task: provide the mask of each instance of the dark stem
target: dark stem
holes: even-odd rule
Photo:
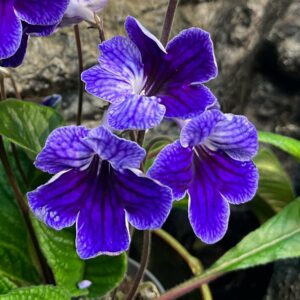
[[[4,78],[1,78],[0,76],[0,86],[1,96],[0,100],[2,100],[6,99],[6,92],[4,82]]]
[[[138,130],[137,137],[137,143],[142,147],[144,142],[145,134],[145,130],[140,130],[139,132]]]
[[[135,131],[131,130],[129,132],[130,140],[136,142],[136,136]]]
[[[13,76],[12,75],[11,73],[10,78],[11,82],[13,87],[16,98],[21,100],[21,98],[22,100],[21,95],[18,89],[17,85]]]
[[[76,43],[77,50],[78,64],[78,108],[77,113],[76,124],[79,125],[81,124],[82,115],[83,97],[83,83],[81,79],[81,74],[83,71],[83,61],[82,48],[81,43],[79,26],[77,24],[75,25],[74,26],[74,31]]]
[[[140,283],[143,278],[144,272],[147,267],[148,264],[151,247],[151,231],[147,230],[145,232],[144,230],[143,244],[142,255],[140,263],[140,267],[134,279],[133,284],[130,290],[125,299],[126,300],[133,300],[136,293]]]
[[[221,273],[214,273],[216,274],[205,275],[207,276],[204,275],[200,277],[196,277],[189,280],[168,291],[157,299],[158,300],[170,300],[177,299],[182,296],[189,293],[195,289],[205,284],[207,284],[222,275]]]
[[[169,0],[168,6],[164,21],[161,37],[161,42],[165,47],[168,42],[170,33],[172,26],[175,13],[179,0]]]
[[[95,13],[94,12],[94,17],[96,24],[99,34],[99,38],[101,42],[101,43],[105,41],[105,35],[103,26],[103,22],[101,18]]]
[[[5,149],[2,136],[0,136],[0,159],[2,163],[8,180],[12,188],[16,198],[18,204],[21,210],[24,220],[29,232],[32,242],[34,248],[36,253],[35,253],[39,263],[41,272],[42,272],[43,280],[46,283],[53,284],[55,283],[52,272],[48,266],[46,261],[42,253],[30,219],[28,206],[26,204],[23,198],[22,192],[20,190],[17,182],[12,171]]]

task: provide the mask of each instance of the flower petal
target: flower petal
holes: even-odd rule
[[[115,170],[121,170],[125,168],[139,168],[141,163],[145,156],[145,150],[136,143],[131,141],[120,138],[113,134],[107,129],[101,126],[90,131],[84,141],[86,145],[87,145],[92,149],[99,155],[101,159],[109,161],[112,166]]]
[[[79,168],[84,166],[90,163],[92,159],[93,151],[82,141],[87,135],[90,130],[82,126],[66,126],[54,130],[49,136],[44,147],[37,157],[35,162],[35,166],[41,170],[53,174],[72,168]]]
[[[166,108],[166,117],[170,117],[191,118],[196,116],[204,111],[208,107],[214,104],[217,100],[210,90],[205,86],[200,84],[196,85],[188,85],[181,82],[170,81],[165,83],[158,92],[157,97],[161,98],[161,102]]]
[[[203,83],[217,76],[217,64],[214,55],[213,44],[211,39],[209,33],[199,28],[189,28],[191,29],[184,30],[170,41],[167,46],[167,59],[170,69],[175,70],[173,77],[169,80],[188,84],[193,83]]]
[[[107,4],[107,0],[81,0],[77,1],[71,0],[65,13],[61,23],[60,26],[64,26],[78,23],[84,20],[91,22],[95,22],[94,17],[94,12],[98,12],[103,9],[106,4]]]
[[[165,107],[159,103],[159,99],[155,97],[149,97],[138,95],[127,96],[125,101],[118,104],[114,104],[109,107],[108,116],[108,122],[110,126],[114,128],[119,130],[132,129],[137,129],[141,130],[151,128],[159,124],[163,118],[165,111]]]
[[[70,170],[66,172],[62,172],[53,177],[49,182],[41,186],[35,190],[27,194],[30,207],[34,213],[38,218],[49,226],[57,230],[71,226],[75,223],[79,210],[80,210],[82,197],[89,187],[86,184],[87,171]]]
[[[17,67],[21,65],[24,59],[26,52],[28,41],[29,38],[27,34],[23,34],[22,37],[22,39],[18,49],[17,50],[13,55],[5,59],[1,60],[0,61],[0,66],[5,67]],[[0,46],[1,48],[1,44]]]
[[[201,144],[207,140],[207,139],[213,132],[215,127],[219,121],[224,119],[224,115],[219,110],[210,110],[206,111],[197,117],[196,117],[191,120],[182,128],[180,136],[180,141],[183,147],[188,147],[188,146],[192,147]]]
[[[36,36],[43,37],[51,35],[55,30],[57,27],[57,25],[56,24],[52,25],[35,25],[25,24],[24,27],[24,32],[31,36]],[[22,22],[23,24],[26,22]]]
[[[18,49],[21,42],[22,33],[22,29],[21,22],[16,16],[13,7],[13,0],[8,0],[3,2],[1,2],[0,9],[0,59],[4,59],[9,57],[13,55]]]
[[[125,28],[127,32],[129,37],[136,45],[141,52],[142,60],[144,64],[145,74],[148,77],[153,78],[157,77],[158,69],[162,70],[164,61],[163,59],[166,54],[166,50],[159,40],[134,18],[128,15],[125,22]]]
[[[99,60],[101,67],[109,71],[114,74],[117,74],[121,76],[130,83],[133,84],[136,80],[142,82],[143,80],[143,65],[140,52],[136,45],[128,38],[121,36],[116,36],[111,39],[100,44],[99,48],[102,54],[100,55]]]
[[[257,188],[258,180],[258,173],[255,165],[251,162],[242,162],[234,160],[221,151],[213,152],[198,145],[194,150],[194,158],[193,160],[195,171],[193,182],[189,188],[190,200],[189,215],[192,226],[197,236],[206,243],[212,243],[216,242],[222,238],[226,232],[228,224],[229,212],[229,207],[228,203],[237,204],[243,203],[250,200],[254,195]]]
[[[161,227],[165,221],[172,207],[172,197],[170,189],[149,178],[145,177],[142,173],[137,171],[125,170],[123,173],[116,172],[115,181],[115,190],[127,213],[128,221],[135,227],[140,230],[151,229],[156,229]]]
[[[87,182],[88,189],[83,198],[84,204],[79,213],[77,223],[77,230],[76,245],[78,254],[81,258],[86,259],[102,254],[116,255],[127,250],[129,246],[129,234],[125,214],[125,212],[115,186],[115,172],[111,170],[108,162],[102,162],[100,172],[100,174],[97,173],[98,169],[97,165],[92,165],[91,176]]]
[[[190,148],[184,148],[181,146],[179,141],[177,141],[171,144],[170,144],[163,149],[159,154],[152,165],[147,174],[152,178],[153,178],[172,189],[173,197],[175,199],[181,199],[185,194],[187,190],[191,183],[193,175],[193,170],[192,161],[193,153]]]
[[[52,25],[60,21],[68,5],[70,0],[60,0],[52,1],[50,4],[48,0],[38,0],[40,1],[32,0],[15,0],[14,5],[15,10],[19,18],[26,22],[30,24],[37,25]]]
[[[255,156],[258,150],[258,140],[257,131],[255,127],[246,117],[242,116],[238,116],[230,114],[224,114],[225,118],[221,121],[217,123],[213,132],[209,138],[211,144],[216,148],[221,149],[234,159],[244,161],[251,159]]]
[[[258,171],[253,162],[252,161],[242,162],[231,158],[225,153],[221,151],[213,152],[207,149],[196,147],[194,150],[197,155],[194,155],[194,158],[198,157],[198,159],[194,159],[197,163],[199,170],[205,170],[214,186],[214,188],[222,194],[226,200],[233,204],[240,204],[251,200],[255,195],[258,185]]]
[[[139,51],[135,44],[129,39],[120,35],[100,44],[100,49],[102,53],[99,58],[100,66],[95,66],[87,70],[82,73],[82,79],[86,84],[86,90],[93,95],[103,99],[112,103],[117,103],[123,100],[126,95],[131,95],[135,93],[140,93],[143,87],[143,65],[141,61],[141,56]]]
[[[132,87],[128,81],[123,77],[119,75],[110,72],[102,68],[98,65],[96,65],[87,70],[82,73],[82,80],[86,85],[86,91],[91,94],[97,97],[105,100],[112,103],[118,103],[124,100],[125,96],[132,93]]]
[[[229,209],[229,205],[225,199],[221,196],[213,182],[210,181],[205,168],[206,166],[195,165],[195,174],[193,182],[189,189],[190,200],[189,205],[189,218],[193,229],[196,235],[204,242],[210,244],[219,241],[225,234],[227,230],[230,211]]]

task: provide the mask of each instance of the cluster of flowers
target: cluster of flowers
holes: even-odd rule
[[[86,259],[101,254],[115,255],[128,249],[130,241],[128,222],[138,230],[155,229],[161,227],[171,210],[173,201],[182,199],[187,192],[189,196],[189,218],[196,235],[205,243],[213,243],[221,239],[227,230],[229,214],[229,204],[239,204],[251,200],[257,188],[258,172],[252,160],[258,149],[257,133],[255,127],[243,116],[222,113],[216,98],[207,87],[202,84],[217,76],[217,71],[212,42],[208,33],[198,28],[187,29],[171,40],[166,47],[133,17],[127,17],[125,24],[128,37],[118,36],[100,44],[99,64],[83,72],[82,77],[88,92],[110,103],[105,124],[94,129],[89,129],[83,126],[66,126],[53,131],[35,162],[36,167],[55,176],[48,182],[28,194],[29,204],[35,215],[49,226],[57,230],[77,224],[76,248],[80,257]],[[110,130],[146,130],[158,125],[164,117],[177,119],[182,125],[180,139],[165,147],[157,157],[146,175],[139,170],[146,153],[137,143],[119,137]]]

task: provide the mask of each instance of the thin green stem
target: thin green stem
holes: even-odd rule
[[[169,0],[168,6],[165,17],[162,32],[161,37],[161,41],[164,46],[166,45],[169,39],[170,34],[174,18],[177,6],[179,1],[177,0]]]
[[[177,299],[182,296],[189,293],[195,289],[200,287],[201,286],[210,282],[223,275],[223,273],[207,273],[200,276],[195,277],[175,287],[168,291],[157,299],[158,300],[172,300]]]
[[[146,159],[150,159],[158,155],[160,152],[164,147],[165,146],[162,146],[154,150],[149,152]]]
[[[130,290],[125,299],[126,300],[133,300],[136,293],[140,283],[143,278],[143,276],[148,264],[150,252],[151,250],[151,231],[147,230],[144,231],[143,244],[142,255],[140,263],[140,267],[135,277],[132,285]]]
[[[155,144],[161,142],[168,141],[166,142],[172,143],[173,141],[174,140],[167,136],[160,136],[153,138],[148,144],[145,148],[146,152],[148,153]]]
[[[193,274],[194,275],[198,276],[203,273],[203,267],[199,259],[191,255],[174,237],[167,232],[161,229],[153,231],[155,234],[162,239],[180,255],[188,265],[190,269]],[[208,285],[206,284],[205,284],[200,287],[200,291],[203,299],[206,300],[212,300],[212,296]]]
[[[144,142],[145,134],[145,130],[140,130],[139,132],[138,130],[137,137],[137,143],[142,147]]]
[[[78,62],[78,107],[77,111],[76,124],[79,125],[81,124],[82,115],[83,97],[83,83],[81,79],[81,75],[83,71],[83,58],[81,40],[80,36],[80,32],[78,24],[77,24],[75,25],[74,26],[74,32],[76,43]]]

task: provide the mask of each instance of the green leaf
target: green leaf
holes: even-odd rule
[[[38,283],[40,279],[38,273],[31,256],[31,243],[24,220],[7,180],[1,162],[0,165],[0,238],[0,276],[4,276],[14,281],[22,284],[27,283]]]
[[[259,201],[263,200],[271,209],[274,213],[279,211],[289,203],[295,199],[295,195],[292,187],[290,179],[283,168],[281,164],[277,158],[271,150],[267,149],[262,149],[255,158],[254,160],[259,170],[259,185],[257,195],[259,197]],[[258,201],[254,201],[253,204],[257,203]],[[260,209],[262,208],[259,203]]]
[[[107,256],[103,255],[98,257],[91,260],[86,261],[86,266],[84,275],[84,279],[89,279],[92,283],[91,287],[89,288],[90,292],[89,296],[93,299],[97,298],[106,294],[120,283],[124,277],[125,273],[127,269],[127,261],[126,254],[124,253],[118,256]]]
[[[233,248],[226,253],[215,263],[208,269],[207,273],[224,273],[230,271],[247,268],[275,261],[275,260],[296,257],[300,256],[300,197],[292,202],[279,213],[270,219],[259,228],[248,235]]]
[[[65,288],[69,290],[73,293],[77,293],[77,283],[81,280],[84,268],[84,262],[78,256],[74,248],[74,234],[67,230],[55,231],[47,227],[42,223],[33,217],[32,219],[34,227],[36,232],[43,252],[47,259],[47,261],[52,270],[55,277],[56,284]]]
[[[55,300],[70,300],[71,296],[67,290],[60,288],[52,286],[32,286],[34,287],[29,287],[16,289],[4,295],[0,295],[0,300]]]
[[[17,100],[9,99],[11,100],[0,101],[0,133],[14,143],[27,150],[33,159],[40,150],[41,150],[50,132],[62,124],[63,120],[61,116],[53,109],[39,104]]]
[[[259,132],[258,136],[260,142],[267,143],[277,147],[278,148],[284,151],[293,156],[298,160],[300,161],[300,141],[297,140],[292,138],[283,136],[278,134],[267,132]]]
[[[3,276],[1,276],[0,279],[0,295],[8,293],[9,291],[16,288],[17,286],[11,281],[7,278]]]
[[[43,252],[54,274],[57,285],[67,289],[72,293],[72,296],[76,296],[84,294],[86,290],[79,290],[77,287],[79,282],[83,280],[88,280],[92,282],[92,284],[88,290],[91,297],[100,297],[106,294],[122,280],[126,271],[126,255],[124,254],[117,256],[102,256],[89,260],[84,261],[79,258],[75,249],[75,232],[71,229],[67,229],[60,231],[55,231],[47,227],[38,220],[34,220],[34,226]]]

